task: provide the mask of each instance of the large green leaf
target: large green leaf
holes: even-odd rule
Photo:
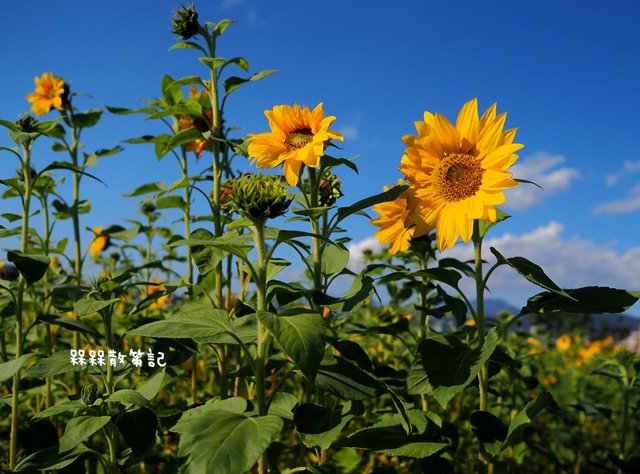
[[[45,255],[32,255],[17,251],[9,251],[7,254],[7,260],[14,264],[29,286],[38,281],[44,276],[50,264],[50,258]]]
[[[252,75],[246,79],[234,76],[229,77],[223,81],[223,86],[225,91],[225,95],[228,95],[239,87],[249,82],[260,80],[277,71],[278,70],[266,70],[259,72]]]
[[[304,444],[309,447],[317,446],[323,449],[328,449],[339,437],[346,424],[356,415],[362,415],[364,408],[361,402],[348,402],[344,407],[340,406],[330,408],[308,403],[300,405],[295,411],[294,418],[294,422],[299,435]]]
[[[158,421],[156,416],[153,411],[146,407],[142,407],[134,410],[123,413],[118,417],[116,425],[124,440],[137,456],[142,457],[149,448],[154,445],[158,426]]]
[[[249,470],[256,462],[258,458],[269,446],[282,429],[284,423],[280,417],[272,415],[260,417],[249,417],[221,410],[211,410],[205,412],[201,412],[196,416],[182,417],[172,430],[181,434],[178,455],[187,459],[184,465],[185,472],[194,473],[242,474]]]
[[[546,275],[541,267],[523,257],[516,257],[506,258],[499,253],[495,248],[491,247],[490,249],[499,263],[508,265],[516,270],[519,274],[523,276],[529,281],[547,290],[564,296],[570,298],[568,294],[557,285]]]
[[[320,315],[312,312],[302,312],[298,314],[287,316],[280,316],[264,311],[258,311],[257,318],[271,333],[278,344],[308,379],[313,382],[324,354],[326,325],[324,321]]]
[[[43,378],[68,372],[84,370],[87,366],[75,365],[70,362],[70,351],[57,351],[52,356],[45,358],[39,360],[24,373],[23,378]]]
[[[553,398],[550,393],[545,391],[537,395],[536,398],[527,403],[526,406],[519,411],[512,420],[509,426],[507,435],[501,449],[503,449],[513,443],[522,427],[528,423],[553,400]]]
[[[364,199],[357,202],[349,206],[343,207],[339,207],[337,210],[337,222],[338,222],[351,215],[361,211],[371,206],[384,202],[392,201],[396,199],[405,191],[410,187],[407,185],[401,185],[397,186],[394,186],[386,191]]]
[[[28,353],[30,354],[25,354],[15,359],[9,360],[8,362],[0,363],[0,382],[4,382],[4,381],[9,379],[22,368],[29,359],[37,355],[36,353]]]
[[[386,418],[372,426],[355,432],[339,445],[346,447],[373,450],[389,456],[402,456],[414,458],[424,458],[432,455],[444,449],[449,445],[438,436],[439,430],[430,423],[418,432],[420,433],[409,436],[402,427],[398,414]]]
[[[74,126],[81,128],[87,128],[95,126],[99,121],[103,112],[102,110],[98,109],[94,109],[81,113],[75,113],[72,117],[72,122]]]
[[[549,292],[540,293],[530,298],[519,314],[536,313],[543,313],[555,311],[564,311],[572,313],[586,314],[619,313],[626,311],[637,302],[640,297],[640,291],[630,291],[605,287],[595,286],[564,290],[570,297],[566,297]]]
[[[431,336],[420,344],[407,379],[408,393],[413,395],[424,394],[431,394],[443,408],[458,393],[473,381],[482,367],[494,351],[498,340],[498,333],[494,328],[487,333],[483,347],[472,348],[462,343],[456,336],[438,334]]]
[[[74,304],[74,313],[79,316],[85,316],[99,311],[120,301],[119,297],[107,300],[91,299],[86,297],[79,300]]]
[[[59,453],[63,453],[74,448],[87,439],[97,431],[107,424],[111,420],[111,416],[93,416],[83,415],[72,418],[67,424],[63,435],[60,441]]]
[[[13,472],[23,472],[32,473],[36,471],[62,469],[68,466],[81,456],[87,454],[99,454],[84,445],[80,444],[74,448],[65,452],[59,453],[59,446],[55,445],[40,451],[38,451],[22,459]]]
[[[69,413],[73,413],[77,410],[83,409],[87,407],[86,403],[82,399],[74,400],[64,399],[64,400],[53,406],[44,410],[33,417],[35,419],[43,419],[60,414]]]

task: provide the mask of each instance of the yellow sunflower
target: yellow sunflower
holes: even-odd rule
[[[55,77],[50,73],[44,73],[41,78],[35,77],[34,79],[36,86],[35,92],[27,95],[26,98],[32,104],[31,111],[38,116],[46,115],[53,106],[62,112],[65,93],[65,84],[63,79]]]
[[[313,168],[318,167],[327,142],[333,139],[343,140],[342,134],[328,129],[335,119],[334,115],[326,118],[321,103],[312,111],[307,107],[302,108],[297,104],[293,106],[284,105],[276,106],[271,110],[264,111],[270,126],[271,132],[250,135],[252,139],[248,149],[249,156],[253,158],[252,165],[255,161],[258,168],[273,168],[282,163],[284,167],[284,173],[288,183],[292,186],[297,185],[302,169],[303,164]]]
[[[407,147],[399,169],[416,189],[416,195],[427,209],[426,214],[427,223],[436,228],[436,241],[440,251],[453,246],[459,236],[465,243],[471,239],[474,219],[496,220],[496,206],[505,202],[503,190],[517,185],[508,170],[518,158],[514,153],[524,145],[512,143],[517,129],[503,130],[507,113],[496,115],[496,104],[488,108],[480,119],[478,115],[477,99],[473,99],[465,104],[459,112],[455,126],[440,114],[424,113],[424,121],[415,122],[418,136],[408,135],[402,138]]]
[[[161,309],[166,306],[169,299],[169,294],[158,297],[150,306],[151,309]],[[150,296],[157,292],[163,288],[165,284],[159,282],[161,281],[157,279],[154,281],[158,284],[154,285],[150,285],[148,288],[148,296]]]
[[[93,229],[93,231],[96,237],[94,239],[91,243],[89,247],[89,251],[93,258],[97,258],[104,249],[108,248],[110,242],[108,235],[100,235],[104,229],[100,226],[98,226]]]
[[[381,228],[375,235],[381,244],[390,243],[389,251],[391,255],[405,251],[409,248],[411,239],[426,234],[434,228],[426,223],[424,211],[413,187],[409,187],[396,200],[377,204],[372,209],[381,216],[370,221],[374,225]],[[406,184],[403,180],[399,180],[398,185]],[[383,190],[387,191],[389,187],[385,186]]]

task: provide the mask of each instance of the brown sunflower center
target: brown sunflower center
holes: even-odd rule
[[[310,128],[304,128],[293,131],[287,134],[285,138],[284,143],[288,150],[300,149],[312,141],[313,137],[313,134]]]
[[[483,171],[479,162],[476,157],[472,155],[455,153],[449,155],[438,164],[434,170],[433,175],[433,185],[438,195],[448,201],[458,201],[473,196],[480,188],[482,181]]]

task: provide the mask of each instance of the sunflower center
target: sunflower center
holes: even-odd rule
[[[478,160],[473,155],[453,153],[449,155],[438,164],[433,173],[433,185],[438,195],[448,201],[458,201],[475,195],[482,183],[483,171]]]
[[[313,137],[313,134],[310,128],[304,128],[293,131],[287,134],[285,138],[284,143],[288,150],[300,149],[312,141]]]

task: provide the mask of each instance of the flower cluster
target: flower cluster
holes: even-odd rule
[[[514,153],[524,145],[513,143],[516,129],[503,130],[506,119],[506,113],[497,115],[495,103],[479,118],[476,98],[465,104],[459,112],[455,126],[440,114],[424,113],[424,120],[415,122],[417,134],[404,136],[403,141],[406,147],[399,169],[412,186],[392,204],[386,203],[379,204],[373,208],[381,216],[372,222],[381,228],[377,235],[381,243],[391,243],[391,254],[407,249],[411,239],[436,229],[436,242],[440,251],[453,246],[459,237],[466,243],[471,239],[474,219],[484,219],[495,223],[497,216],[495,206],[505,202],[503,190],[518,185],[508,170],[519,157]],[[392,218],[391,209],[396,209],[396,219]]]

